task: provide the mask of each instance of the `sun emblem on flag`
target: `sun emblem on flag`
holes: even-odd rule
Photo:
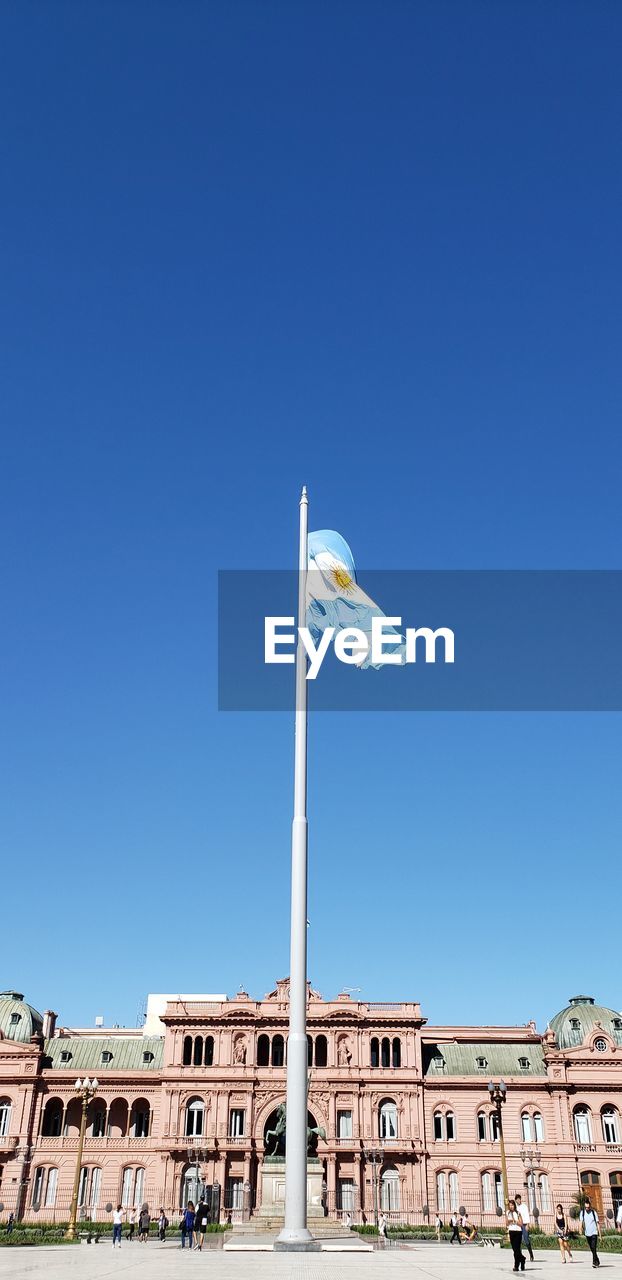
[[[340,591],[347,592],[351,592],[354,588],[354,580],[344,565],[336,562],[330,569],[330,577],[332,582]]]

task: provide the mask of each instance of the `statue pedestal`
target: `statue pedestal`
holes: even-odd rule
[[[261,1169],[261,1206],[257,1216],[264,1219],[283,1220],[285,1210],[285,1158],[269,1157],[263,1163]],[[307,1215],[309,1223],[325,1218],[322,1200],[323,1169],[321,1161],[314,1159],[307,1159]]]

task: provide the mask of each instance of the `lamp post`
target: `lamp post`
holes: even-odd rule
[[[383,1161],[383,1154],[382,1150],[372,1149],[364,1152],[365,1157],[372,1167],[372,1193],[373,1197],[375,1226],[378,1227],[379,1217],[378,1189],[377,1166]]]
[[[540,1166],[542,1155],[541,1151],[537,1148],[521,1148],[520,1155],[527,1177],[528,1201],[530,1197],[531,1190],[533,1202],[529,1205],[537,1222],[540,1212],[537,1197],[537,1171]]]
[[[189,1146],[187,1150],[189,1166],[194,1164],[195,1171],[194,1186],[194,1198],[195,1208],[200,1198],[200,1161],[208,1159],[208,1152],[200,1147],[193,1147]]]
[[[502,1108],[506,1101],[507,1089],[505,1082],[501,1079],[497,1084],[491,1080],[488,1085],[488,1090],[491,1103],[494,1107],[497,1120],[501,1158],[504,1205],[507,1211],[509,1199],[508,1180],[502,1117]]]
[[[83,1150],[87,1116],[87,1111],[89,1102],[96,1092],[98,1087],[98,1082],[96,1078],[92,1080],[85,1076],[84,1080],[78,1079],[75,1084],[75,1093],[82,1098],[82,1107],[77,1154],[69,1222],[66,1234],[67,1239],[75,1239],[79,1190]]]

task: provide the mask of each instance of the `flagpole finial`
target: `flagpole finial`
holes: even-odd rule
[[[307,489],[306,485],[303,485],[301,495],[301,500],[300,498],[301,503],[307,503],[308,501]]]

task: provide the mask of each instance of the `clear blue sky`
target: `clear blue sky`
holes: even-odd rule
[[[292,726],[288,715],[227,715],[216,712],[215,598],[218,567],[293,567],[299,485],[309,485],[313,528],[337,527],[369,568],[620,567],[621,7],[614,2],[411,2],[70,3],[4,3],[0,14],[2,417],[0,520],[3,622],[0,634],[2,910],[2,984],[71,1022],[133,1022],[147,991],[265,991],[288,970],[289,829],[291,816]],[[326,996],[349,984],[370,999],[419,998],[431,1021],[544,1021],[579,990],[619,1007],[620,715],[340,715],[316,716],[310,728],[310,978]]]

